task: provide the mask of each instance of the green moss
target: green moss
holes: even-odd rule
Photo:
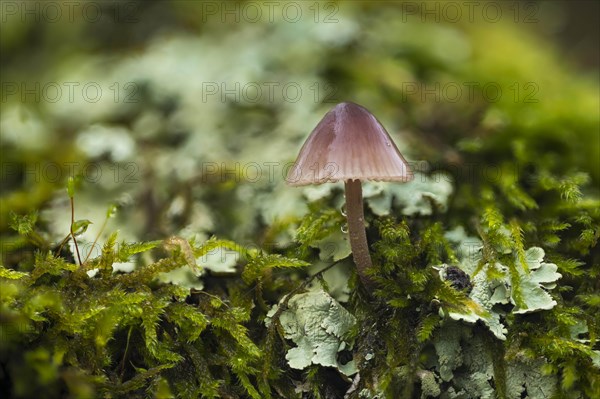
[[[18,53],[14,60],[28,60],[27,69],[6,61],[8,78],[43,74],[53,81],[130,82],[138,91],[137,101],[125,104],[113,101],[36,104],[7,99],[2,112],[3,191],[0,198],[2,265],[0,269],[0,390],[14,397],[299,398],[600,398],[600,251],[600,167],[598,80],[569,66],[542,37],[511,21],[459,23],[423,21],[394,2],[377,7],[357,2],[339,2],[338,24],[316,24],[311,20],[222,25],[218,14],[201,21],[179,3],[159,2],[146,10],[156,17],[130,25],[136,36],[115,25],[119,37],[143,37],[159,28],[147,24],[173,18],[186,27],[122,50],[127,58],[101,52],[103,34],[79,40],[78,48],[95,48],[94,53],[58,54],[45,65]],[[406,184],[371,182],[364,184],[366,227],[374,267],[367,272],[375,284],[367,290],[358,283],[344,226],[343,195],[340,183],[303,189],[285,186],[285,165],[292,160],[303,139],[334,102],[351,100],[366,105],[382,122],[415,168],[415,181]],[[258,82],[301,83],[304,95],[297,101],[207,98],[204,84],[242,78]],[[16,27],[14,21],[1,27],[13,43],[47,35],[48,25]],[[457,102],[425,93],[436,84],[456,83],[465,89]],[[97,181],[76,178],[67,167],[73,163],[96,165],[103,173]],[[78,40],[81,24],[76,22],[51,31],[53,40]],[[61,179],[40,178],[38,166],[57,164]],[[490,102],[482,88],[487,83],[497,84],[505,95]],[[470,98],[463,83],[478,83]],[[302,45],[289,45],[300,36],[307,39]],[[521,101],[531,94],[537,102]]]

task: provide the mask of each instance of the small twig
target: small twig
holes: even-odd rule
[[[73,226],[75,222],[74,215],[74,198],[70,196],[71,212],[71,220],[70,233],[73,239],[80,267],[82,263],[78,246],[75,235],[73,230]]]
[[[222,298],[218,297],[218,296],[202,290],[194,290],[193,293],[196,294],[203,294],[216,299],[218,300],[224,305],[228,308],[230,308],[230,306],[225,302],[224,302]]]
[[[121,376],[120,374],[121,381],[121,383],[124,375],[124,371],[125,363],[129,347],[130,340],[133,327],[134,326],[130,326],[128,333],[126,347],[124,353],[123,358],[121,362]]]
[[[92,245],[85,259],[84,258],[84,263],[87,262],[87,261],[91,255],[100,236],[104,230],[110,217],[108,216],[107,216],[104,221],[99,231],[96,236]]]
[[[71,236],[71,233],[69,233],[61,242],[59,245],[57,250],[56,251],[56,255],[57,257],[60,256],[60,252],[61,253],[64,246],[68,241]]]

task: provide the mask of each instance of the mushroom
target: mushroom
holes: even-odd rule
[[[381,124],[366,108],[351,102],[345,102],[337,105],[327,113],[314,129],[302,147],[295,163],[287,177],[288,185],[299,186],[330,182],[345,181],[345,191],[347,224],[351,247],[358,274],[364,284],[369,284],[365,271],[372,266],[365,230],[361,180],[406,182],[413,179],[412,171],[387,132]]]

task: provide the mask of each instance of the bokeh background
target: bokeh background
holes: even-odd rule
[[[196,1],[54,2],[2,1],[1,66],[2,233],[7,231],[8,213],[45,209],[41,217],[52,240],[59,240],[68,230],[70,209],[64,188],[69,175],[81,175],[77,206],[78,219],[97,220],[82,239],[94,237],[110,204],[119,205],[118,216],[109,222],[127,239],[150,239],[169,235],[214,234],[255,243],[274,221],[305,213],[303,191],[284,186],[285,173],[304,139],[326,111],[339,101],[354,101],[368,107],[388,129],[404,153],[418,168],[456,170],[458,180],[468,177],[464,152],[475,151],[491,142],[500,144],[489,163],[512,157],[517,142],[525,152],[529,143],[543,150],[546,161],[558,168],[564,163],[587,171],[596,185],[599,179],[597,2],[393,2],[208,2]]]

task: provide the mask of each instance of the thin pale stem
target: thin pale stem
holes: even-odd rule
[[[90,248],[90,249],[84,260],[84,264],[87,261],[92,253],[93,249],[97,248],[96,247],[97,242],[100,236],[104,230],[106,226],[109,219],[109,216],[107,216],[104,221],[103,224],[100,229],[96,236],[94,241]]]
[[[73,197],[70,198],[71,208],[71,225],[70,232],[73,239],[76,251],[78,261],[80,266],[82,265],[80,254],[78,246],[75,235],[73,230],[73,226],[75,222],[74,215],[74,201]]]
[[[349,180],[345,182],[346,210],[348,229],[351,247],[358,274],[363,284],[367,285],[371,283],[370,279],[366,275],[366,270],[372,267],[372,263],[368,246],[364,221],[364,215],[361,182],[360,180]]]

